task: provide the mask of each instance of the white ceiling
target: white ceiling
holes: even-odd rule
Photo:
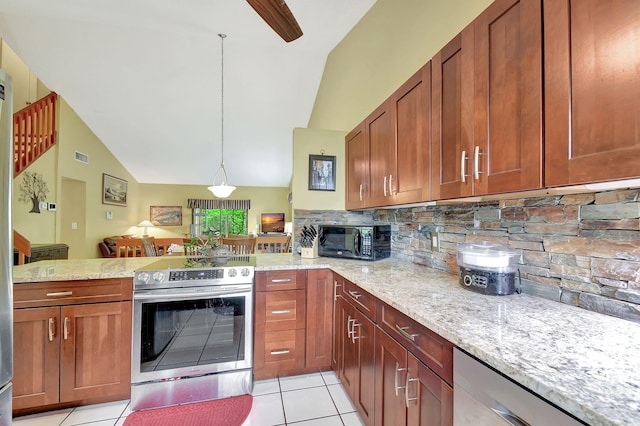
[[[372,6],[376,0],[286,0],[305,35],[287,44],[243,0],[0,0],[0,35],[47,87],[61,95],[139,183],[164,183],[210,185],[221,160],[221,48],[218,33],[228,34],[224,44],[224,157],[230,184],[238,186],[289,186],[292,170],[292,132],[294,128],[307,126],[328,54]]]

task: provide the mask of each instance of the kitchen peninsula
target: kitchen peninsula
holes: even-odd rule
[[[331,269],[383,302],[395,308],[462,349],[586,423],[592,425],[627,425],[640,423],[640,365],[637,355],[640,351],[640,325],[630,322],[524,294],[499,297],[482,295],[465,290],[458,285],[456,276],[414,264],[388,259],[375,262],[365,262],[325,258],[303,259],[295,255],[256,255],[256,271],[267,271],[293,269]],[[133,277],[133,271],[156,260],[152,258],[120,259],[52,260],[14,267],[13,274],[16,287],[21,283]]]

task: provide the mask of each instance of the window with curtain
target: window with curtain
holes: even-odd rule
[[[248,211],[250,208],[250,200],[203,200],[189,199],[186,205],[192,209],[192,219],[191,234],[195,236],[200,236],[238,234],[247,234],[247,223]]]

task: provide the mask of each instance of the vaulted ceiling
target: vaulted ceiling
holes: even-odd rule
[[[230,184],[238,186],[289,186],[292,169],[292,133],[294,128],[307,126],[328,54],[373,5],[376,0],[286,0],[304,33],[299,39],[287,44],[266,24],[244,0],[0,0],[0,35],[47,87],[61,95],[139,183],[210,184],[221,160],[221,49],[219,33],[227,34],[224,44],[224,159]]]

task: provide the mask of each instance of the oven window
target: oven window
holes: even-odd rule
[[[148,372],[201,365],[241,361],[245,359],[245,297],[222,297],[198,300],[146,303],[142,303],[141,344],[141,372]]]

